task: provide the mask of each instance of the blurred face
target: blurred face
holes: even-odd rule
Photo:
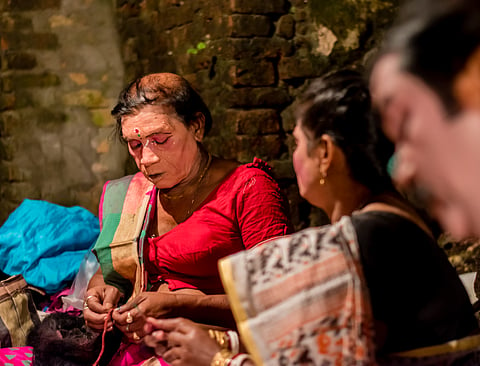
[[[201,138],[193,126],[186,127],[171,107],[163,106],[147,105],[134,115],[122,117],[122,134],[127,142],[129,151],[135,161],[137,166],[147,179],[154,183],[158,189],[167,189],[187,181],[191,178],[191,170],[198,158],[198,148],[197,143]]]
[[[293,164],[297,179],[300,195],[312,204],[316,205],[317,207],[321,207],[320,201],[318,196],[319,194],[319,185],[320,173],[319,160],[312,153],[311,157],[308,153],[308,139],[301,127],[301,122],[298,122],[294,129],[293,134],[296,144],[292,159],[293,159]]]
[[[445,228],[458,238],[468,236],[475,232],[474,217],[480,216],[480,204],[476,215],[473,215],[471,204],[471,194],[466,194],[464,182],[473,171],[479,171],[480,161],[478,165],[467,163],[468,157],[473,153],[468,151],[469,142],[475,136],[480,140],[480,119],[472,125],[472,119],[456,117],[457,121],[450,121],[438,96],[420,79],[399,69],[399,56],[392,54],[382,57],[376,64],[371,77],[371,88],[372,98],[382,117],[382,125],[385,133],[396,145],[396,164],[394,172],[394,179],[402,187],[408,189],[412,187],[422,192],[422,197],[426,199],[424,203]],[[479,148],[476,156],[480,156]],[[473,136],[474,130],[479,130]]]

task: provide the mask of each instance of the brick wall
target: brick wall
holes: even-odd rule
[[[179,73],[191,81],[210,107],[214,120],[214,127],[205,142],[210,151],[220,156],[248,162],[256,156],[269,162],[289,199],[297,228],[324,222],[325,218],[319,210],[314,210],[299,197],[291,161],[295,100],[311,79],[335,68],[365,63],[395,13],[398,0],[267,0],[117,0],[112,2],[100,0],[0,0],[0,208],[0,223],[25,198],[37,198],[65,205],[81,205],[95,213],[103,182],[136,170],[125,149],[112,138],[113,121],[108,114],[119,92],[127,82],[145,73],[168,71]]]
[[[123,147],[111,142],[112,121],[109,115],[110,108],[123,84],[123,65],[120,55],[112,5],[104,1],[13,0],[0,2],[0,214],[0,223],[4,221],[9,213],[25,198],[40,199],[68,206],[81,205],[96,213],[100,190],[105,179],[123,175],[126,155]]]
[[[215,126],[206,141],[209,150],[221,156],[247,162],[256,156],[269,162],[289,198],[297,228],[325,222],[325,218],[321,211],[314,210],[299,197],[291,161],[295,100],[311,79],[335,68],[364,64],[374,49],[396,11],[398,1],[356,0],[271,0],[267,1],[249,0],[146,0],[139,2],[120,0],[117,4],[117,16],[127,82],[144,73],[169,71],[178,73],[190,80],[211,108]]]

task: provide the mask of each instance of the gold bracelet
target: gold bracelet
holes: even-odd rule
[[[211,362],[210,366],[227,366],[231,363],[232,359],[232,354],[229,350],[223,349],[222,349],[216,353],[213,358]]]
[[[236,342],[233,342],[232,341],[230,333],[234,333],[237,334],[233,331],[221,331],[217,330],[209,329],[208,333],[209,333],[210,338],[214,339],[221,348],[224,349],[230,350],[237,354],[238,350],[238,337],[237,335]],[[233,343],[235,343],[236,347],[236,349],[232,348]]]
[[[217,330],[209,329],[208,333],[209,333],[210,338],[214,339],[217,343],[223,349],[229,349],[229,341],[228,336],[226,332]]]

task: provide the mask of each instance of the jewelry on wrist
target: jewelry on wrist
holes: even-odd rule
[[[238,353],[232,357],[232,359],[229,365],[230,366],[239,366],[243,365],[244,362],[248,360],[252,360],[250,356],[248,354],[242,353]]]
[[[232,330],[227,330],[229,331],[225,332],[226,338],[228,338],[228,344],[229,348],[234,355],[238,354],[240,350],[240,343],[238,333]]]
[[[232,330],[225,331],[221,331],[210,329],[208,332],[210,337],[216,341],[222,349],[230,350],[234,354],[238,354],[240,347],[240,343],[238,333]]]
[[[210,366],[230,366],[231,364],[232,358],[232,354],[229,350],[225,349],[222,349],[216,353],[213,358],[211,362]]]

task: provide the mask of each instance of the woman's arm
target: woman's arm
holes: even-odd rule
[[[293,233],[294,229],[291,221],[288,201],[280,189],[277,183],[269,174],[262,170],[258,169],[251,169],[252,173],[247,180],[242,185],[237,196],[236,217],[245,248],[249,249],[269,239],[280,236]]]
[[[180,290],[173,292],[144,292],[140,294],[134,299],[114,311],[113,318],[118,328],[133,339],[138,338],[142,338],[145,334],[143,328],[147,317],[160,318],[175,318],[181,316],[199,323],[211,324],[235,329],[236,325],[232,314],[230,308],[227,295],[202,295],[182,294]]]
[[[245,354],[238,354],[225,350],[222,352],[221,346],[209,335],[208,331],[204,329],[200,326],[186,319],[179,318],[171,319],[158,319],[148,318],[144,330],[148,334],[145,338],[145,343],[154,349],[157,354],[162,356],[164,360],[175,366],[180,366],[184,365],[193,366],[207,366],[211,365],[214,358],[218,359],[231,359],[229,365],[242,366],[255,366],[254,362]]]

